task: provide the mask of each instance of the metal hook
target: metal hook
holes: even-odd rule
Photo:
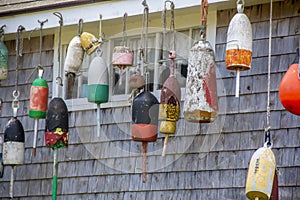
[[[56,83],[60,86],[63,86],[63,82],[61,77],[57,77],[56,79]]]
[[[83,30],[83,20],[84,19],[80,18],[78,24],[78,36],[80,36],[82,34]]]
[[[61,13],[59,12],[54,12],[53,15],[57,16],[59,19],[59,23],[61,27],[63,24],[63,18]]]
[[[5,23],[4,26],[3,24],[0,28],[0,36],[1,38],[4,34],[4,30],[6,27]]]

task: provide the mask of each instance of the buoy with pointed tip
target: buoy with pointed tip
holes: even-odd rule
[[[104,60],[101,55],[101,53],[98,53],[98,57],[97,55],[92,61],[89,67],[88,76],[88,101],[97,104],[97,137],[100,137],[100,104],[103,103],[108,102],[109,94],[109,89],[108,68]]]
[[[236,87],[235,96],[239,98],[240,76],[240,71],[248,70],[251,68],[252,52],[252,29],[251,24],[247,16],[243,13],[244,7],[244,0],[237,0],[237,9],[238,11],[231,20],[229,24],[227,35],[226,54],[225,62],[227,70],[236,70]]]
[[[279,90],[279,97],[281,102],[285,109],[292,113],[296,115],[300,115],[300,95],[299,97],[300,89],[300,72],[299,68],[300,64],[300,52],[298,48],[297,51],[296,57],[283,77],[280,83]]]
[[[161,121],[160,128],[160,133],[166,134],[162,155],[163,156],[165,156],[166,149],[168,141],[169,134],[175,134],[176,130],[176,123],[179,119],[180,111],[181,89],[179,84],[174,74],[174,60],[176,56],[175,51],[170,51],[169,54],[169,58],[171,59],[170,64],[170,75],[166,81],[164,83],[161,92],[159,110],[159,120]]]
[[[33,152],[34,157],[36,154],[36,144],[38,129],[38,120],[46,117],[46,113],[48,105],[48,85],[46,80],[42,78],[43,73],[43,69],[39,67],[38,72],[38,78],[33,81],[30,92],[30,97],[29,116],[30,118],[34,118],[35,121],[34,126],[34,131]]]
[[[247,178],[246,185],[246,195],[248,199],[253,200],[269,200],[272,190],[275,173],[276,165],[275,157],[271,149],[265,145],[265,146],[258,149],[253,155],[250,161]]]

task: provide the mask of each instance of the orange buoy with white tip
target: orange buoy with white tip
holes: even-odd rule
[[[285,74],[280,83],[279,90],[279,97],[281,102],[285,109],[292,113],[296,115],[300,115],[300,95],[299,97],[300,90],[299,67],[300,59],[299,61],[300,55],[299,57],[300,52],[298,48],[297,50],[297,54],[295,59]]]
[[[246,195],[248,199],[253,200],[269,200],[272,190],[274,177],[275,173],[276,165],[275,157],[271,149],[271,148],[265,146],[260,148],[253,154],[249,166],[247,179],[246,186]]]

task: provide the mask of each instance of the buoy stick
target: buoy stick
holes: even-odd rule
[[[143,181],[145,183],[147,179],[146,174],[146,160],[147,146],[147,142],[143,141],[142,143],[143,151],[143,161],[142,166],[143,164],[142,168],[143,174],[142,173]]]
[[[240,69],[237,69],[236,72],[236,90],[235,97],[239,97],[239,93],[240,81]]]
[[[35,118],[34,127],[34,135],[33,146],[32,155],[35,156],[36,156],[36,147],[37,139],[38,125],[38,118]]]
[[[97,104],[97,137],[100,137],[100,104]]]
[[[166,134],[165,138],[164,143],[162,154],[162,156],[165,156],[167,146],[168,142],[169,134]]]
[[[57,192],[57,179],[58,163],[58,158],[57,151],[58,151],[56,147],[54,150],[54,157],[53,172],[52,187],[52,200],[56,200]]]
[[[14,177],[14,166],[12,166],[11,171],[10,187],[10,191],[9,194],[10,192],[10,197],[13,198],[13,191]]]

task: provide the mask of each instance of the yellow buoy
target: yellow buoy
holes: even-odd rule
[[[263,147],[258,149],[253,155],[250,162],[247,179],[246,186],[246,195],[248,199],[253,200],[269,200],[269,199],[271,195],[274,177],[275,173],[276,165],[275,157],[270,147],[265,146]]]

